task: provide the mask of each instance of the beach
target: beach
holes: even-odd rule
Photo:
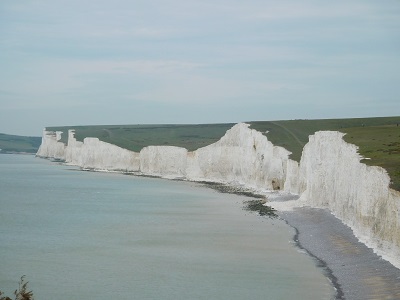
[[[28,157],[5,156],[4,169],[9,183],[4,186],[10,188],[9,205],[18,203],[12,199],[15,188],[20,188],[20,182],[24,182],[29,195],[22,206],[27,208],[23,220],[31,225],[23,227],[35,231],[22,235],[17,225],[18,235],[7,233],[10,238],[8,260],[3,257],[3,270],[6,262],[18,260],[19,265],[10,264],[8,273],[13,272],[12,279],[27,273],[36,295],[52,293],[52,286],[45,285],[58,274],[61,265],[64,272],[74,274],[65,284],[65,291],[71,286],[81,285],[80,295],[85,292],[90,294],[94,291],[81,286],[90,276],[91,265],[99,265],[95,253],[100,256],[102,268],[108,271],[96,280],[118,284],[120,293],[128,293],[132,287],[132,278],[138,278],[135,292],[161,294],[173,297],[187,293],[193,298],[193,294],[221,299],[244,299],[244,294],[253,293],[253,299],[264,297],[267,290],[269,299],[332,299],[328,278],[336,290],[335,299],[359,300],[370,299],[400,299],[400,270],[378,256],[369,248],[357,240],[351,229],[325,209],[304,207],[291,210],[280,210],[260,209],[266,198],[284,206],[291,200],[296,200],[299,196],[273,192],[256,194],[244,188],[209,182],[194,182],[187,184],[178,180],[163,180],[141,176],[135,177],[99,172],[84,173],[74,169],[53,168],[49,162]],[[193,186],[211,188],[219,192],[238,194],[245,197],[234,200],[230,197],[220,198],[212,193],[203,198],[198,195],[202,189],[192,190]],[[268,219],[249,217],[241,212],[242,207],[236,201],[244,203],[244,209],[256,211]],[[15,247],[20,250],[29,249],[28,253],[19,253],[10,247],[15,241],[15,236],[20,237],[25,247]],[[152,287],[158,279],[157,289],[143,289],[142,278],[151,278]],[[322,269],[325,276],[315,273],[313,263],[305,256],[311,256],[316,266]],[[294,229],[282,234],[287,226],[282,222],[274,222],[278,216]],[[62,186],[62,191],[52,190],[59,185],[48,185],[48,178]],[[159,188],[162,195],[151,196],[145,187],[151,187],[152,193]],[[107,288],[103,290],[103,299],[108,299],[113,289]],[[181,289],[183,279],[188,279],[190,289]],[[32,216],[31,203],[42,217]],[[297,249],[285,245],[292,237]],[[205,286],[193,287],[191,282],[203,282]],[[200,208],[204,213],[197,217],[193,213]],[[4,224],[13,225],[12,219],[4,219]],[[81,232],[89,233],[90,238],[78,236]],[[189,274],[181,275],[180,270],[192,270]],[[203,252],[213,245],[218,247],[207,252]],[[121,271],[127,280],[121,283]],[[30,240],[31,236],[42,237],[39,243],[37,238]],[[9,177],[15,167],[15,178]],[[203,234],[204,223],[209,231]],[[8,165],[6,159],[11,159],[14,163]],[[43,227],[48,231],[46,235],[42,235]],[[98,288],[104,284],[99,283],[92,286]],[[303,252],[304,256],[296,256],[297,252]],[[188,264],[195,264],[195,268],[188,268]],[[210,281],[210,274],[218,278]],[[19,207],[10,210],[24,211]],[[31,247],[26,247],[26,241],[31,243]],[[33,251],[35,259],[29,258]],[[82,216],[85,207],[87,215]],[[75,275],[83,273],[84,278]],[[79,258],[80,263],[72,263]],[[29,216],[34,218],[30,224]],[[168,231],[160,234],[161,229]],[[284,292],[287,298],[281,298]],[[117,195],[118,201],[112,200]],[[151,218],[154,213],[158,218]],[[126,264],[127,257],[131,263]],[[66,294],[65,299],[72,298]],[[275,246],[271,248],[271,240]]]
[[[307,207],[295,207],[295,202],[300,196],[292,194],[283,194],[274,192],[258,193],[242,187],[237,187],[221,184],[208,184],[204,185],[222,192],[237,194],[257,198],[247,202],[245,209],[254,211],[268,218],[273,218],[277,216],[282,219],[290,226],[294,228],[295,232],[293,239],[297,247],[313,258],[317,266],[322,268],[336,290],[335,299],[358,300],[400,300],[400,270],[387,261],[383,259],[371,249],[357,239],[350,228],[337,218],[327,209]],[[260,210],[260,205],[265,208]],[[263,200],[265,198],[270,201]]]
[[[349,300],[384,299],[400,299],[400,269],[396,268],[388,262],[384,260],[357,239],[350,228],[344,224],[327,210],[321,209],[303,207],[301,208],[296,208],[292,211],[281,211],[276,213],[289,224],[296,229],[295,241],[299,247],[315,258],[317,264],[323,268],[337,290],[336,298]]]
[[[243,187],[237,187],[221,184],[212,184],[208,183],[204,185],[220,192],[238,194],[257,199],[248,201],[245,205],[245,209],[254,211],[268,218],[273,218],[277,216],[282,219],[295,230],[294,243],[307,255],[312,257],[318,267],[322,268],[336,290],[335,299],[358,300],[400,300],[400,270],[387,261],[383,259],[371,249],[357,239],[350,228],[337,218],[327,209],[304,207],[294,207],[294,202],[299,198],[297,195],[272,192],[265,194],[252,191]],[[273,202],[263,200],[264,197]],[[265,208],[260,210],[260,205]]]

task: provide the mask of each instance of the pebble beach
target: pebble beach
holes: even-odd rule
[[[318,266],[322,267],[336,289],[336,299],[356,300],[379,299],[400,299],[400,270],[374,253],[372,249],[367,247],[356,238],[351,229],[334,216],[327,209],[320,209],[303,207],[301,208],[296,208],[292,211],[277,212],[280,218],[284,219],[289,225],[295,228],[296,232],[294,239],[297,245],[315,259]]]

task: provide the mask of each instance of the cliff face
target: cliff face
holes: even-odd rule
[[[199,149],[188,155],[188,159],[187,178],[191,180],[205,180],[241,184],[254,188],[266,190],[279,189],[291,190],[293,188],[289,184],[285,186],[288,169],[288,164],[291,166],[298,163],[292,161],[289,163],[289,157],[290,152],[283,148],[275,146],[264,136],[259,132],[249,129],[247,124],[238,124],[230,129],[219,141],[206,147]]]
[[[74,136],[74,130],[69,130],[68,145],[65,152],[65,161],[70,164],[76,165],[88,169],[108,170],[119,171],[126,171],[128,172],[139,171],[140,162],[139,159],[139,154],[119,147],[99,140],[98,138],[85,138],[83,142],[77,141]]]
[[[248,128],[247,124],[240,123],[231,128],[218,142],[192,152],[182,148],[170,146],[151,146],[143,148],[139,154],[101,141],[96,138],[85,138],[83,142],[76,141],[73,130],[69,132],[68,146],[60,142],[60,133],[44,132],[41,146],[37,156],[63,159],[68,163],[85,168],[136,172],[141,174],[200,181],[213,181],[245,186],[259,191],[280,190],[300,195],[300,199],[293,202],[294,206],[308,205],[314,207],[329,208],[337,217],[350,226],[362,241],[373,248],[396,266],[400,268],[400,193],[389,188],[389,177],[384,169],[377,167],[370,167],[362,164],[356,147],[343,141],[343,134],[338,132],[318,132],[310,137],[309,142],[304,148],[300,164],[288,158],[290,152],[283,148],[275,146],[261,133]]]
[[[161,176],[167,178],[186,178],[187,155],[188,151],[186,149],[172,146],[150,146],[143,148],[140,152],[140,172],[146,175],[150,175]]]
[[[46,131],[44,130],[43,132],[41,145],[40,146],[36,155],[40,157],[57,159],[61,160],[65,160],[65,149],[66,147],[64,143],[58,141],[62,138],[61,137],[62,132],[58,132]]]
[[[326,132],[318,132],[310,138],[308,143],[304,148],[300,164],[299,176],[300,184],[299,194],[301,195],[299,202],[315,207],[329,208],[334,214],[352,229],[357,237],[363,242],[374,249],[398,267],[400,267],[400,193],[389,188],[390,179],[387,173],[383,168],[370,166],[360,163],[360,157],[356,146],[345,142],[342,138],[344,134],[337,132],[324,131]]]

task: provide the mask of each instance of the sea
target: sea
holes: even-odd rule
[[[281,219],[262,216],[244,209],[248,197],[219,192],[197,183],[136,176],[115,173],[82,171],[78,168],[27,155],[1,154],[0,159],[0,290],[11,298],[23,274],[36,300],[107,299],[230,299],[334,299],[334,290],[322,268],[318,267],[316,261],[296,246],[293,240],[295,231]]]

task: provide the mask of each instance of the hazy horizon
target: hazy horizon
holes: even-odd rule
[[[313,119],[376,117],[400,115],[399,97],[400,93],[400,2],[393,0],[384,2],[353,0],[345,2],[293,1],[253,1],[249,2],[220,0],[213,1],[141,0],[92,1],[70,1],[28,0],[21,2],[5,0],[0,3],[0,65],[0,133],[39,137],[44,127],[58,126],[138,124],[184,124],[229,123],[264,120]]]

